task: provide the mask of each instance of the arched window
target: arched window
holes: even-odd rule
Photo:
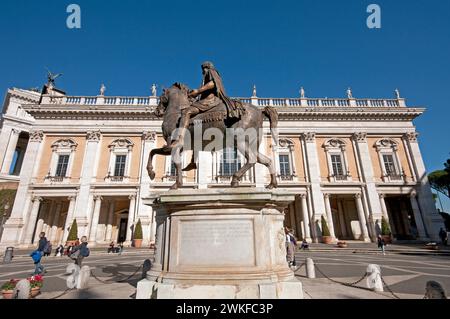
[[[51,147],[52,149],[52,155],[49,172],[46,179],[54,183],[60,183],[65,181],[63,180],[70,178],[76,149],[78,145],[73,139],[67,138],[69,139],[61,139],[53,143]]]
[[[348,164],[348,160],[346,152],[346,143],[340,139],[334,138],[326,141],[323,146],[325,150],[326,154],[329,173],[328,177],[330,182],[351,181],[351,175],[349,171]]]
[[[130,139],[126,138],[120,138],[115,140],[109,145],[110,153],[110,158],[108,174],[107,179],[112,182],[121,182],[126,181],[129,177],[132,156],[132,152],[134,144]]]
[[[400,182],[404,180],[404,175],[403,170],[401,166],[400,161],[398,154],[398,146],[397,142],[393,140],[388,138],[384,138],[376,142],[375,145],[379,158],[380,165],[382,172],[382,177],[384,182]]]

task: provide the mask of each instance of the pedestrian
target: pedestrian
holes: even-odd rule
[[[119,250],[118,255],[121,255],[123,251],[123,243],[120,243],[119,246]]]
[[[89,256],[90,254],[90,249],[86,246],[88,245],[88,241],[86,236],[81,237],[81,244],[73,248],[70,257],[76,262],[74,263],[80,267],[81,268],[82,267],[82,263],[84,258]]]
[[[290,229],[286,227],[285,228],[285,238],[286,246],[287,260],[289,267],[295,265],[295,242],[296,244],[295,238],[292,234]]]
[[[447,240],[448,240],[447,236],[447,232],[441,227],[439,233],[439,235],[441,239],[441,241],[443,245],[447,245]]]
[[[301,246],[301,249],[304,250],[309,250],[309,243],[305,240],[307,239],[303,239]]]
[[[383,255],[385,255],[385,248],[386,244],[384,240],[381,235],[378,235],[377,241],[378,245],[378,248],[380,248],[382,252]]]
[[[46,271],[42,265],[41,262],[42,256],[44,255],[44,251],[47,245],[48,245],[48,241],[46,237],[45,236],[45,232],[41,232],[39,236],[38,248],[30,255],[33,259],[35,267],[34,275],[38,275],[44,273],[46,273]]]
[[[44,249],[44,257],[49,257],[51,255],[52,249],[52,245],[50,241],[47,241],[46,245]]]

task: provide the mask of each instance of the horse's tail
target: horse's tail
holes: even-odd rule
[[[278,112],[272,107],[266,106],[263,112],[265,116],[269,118],[271,131],[272,137],[274,141],[275,145],[278,145]]]

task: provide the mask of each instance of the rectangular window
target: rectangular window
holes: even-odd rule
[[[289,176],[291,175],[291,171],[289,155],[279,155],[280,173],[281,176]]]
[[[117,155],[116,158],[115,167],[114,176],[120,177],[124,177],[125,175],[125,168],[127,156],[125,155]]]
[[[394,163],[393,155],[383,155],[383,159],[386,173],[389,177],[390,176],[396,175],[396,171]]]
[[[241,167],[241,163],[239,159],[238,154],[236,149],[225,149],[223,152],[222,157],[220,163],[220,175],[223,176],[231,176],[235,174]]]
[[[66,177],[67,170],[69,161],[69,155],[59,155],[58,160],[55,177]]]
[[[342,159],[341,155],[331,155],[331,159],[333,172],[334,176],[343,176],[344,174],[343,166],[342,163]]]

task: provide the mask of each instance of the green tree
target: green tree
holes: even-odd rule
[[[330,231],[329,229],[326,221],[323,215],[321,217],[322,234],[322,236],[332,236],[330,235]]]
[[[78,236],[78,229],[76,220],[75,218],[70,229],[69,235],[68,236],[67,241],[73,241],[77,240]]]
[[[389,224],[384,216],[382,217],[381,226],[381,235],[387,236],[391,234],[391,232]]]
[[[445,168],[446,169],[442,170],[435,171],[429,174],[428,177],[431,187],[435,190],[441,193],[450,198],[450,160],[449,158],[445,164],[444,163]]]
[[[143,235],[141,222],[140,219],[139,219],[136,225],[134,236],[134,239],[140,240],[139,239],[143,240],[141,239],[143,239]]]

